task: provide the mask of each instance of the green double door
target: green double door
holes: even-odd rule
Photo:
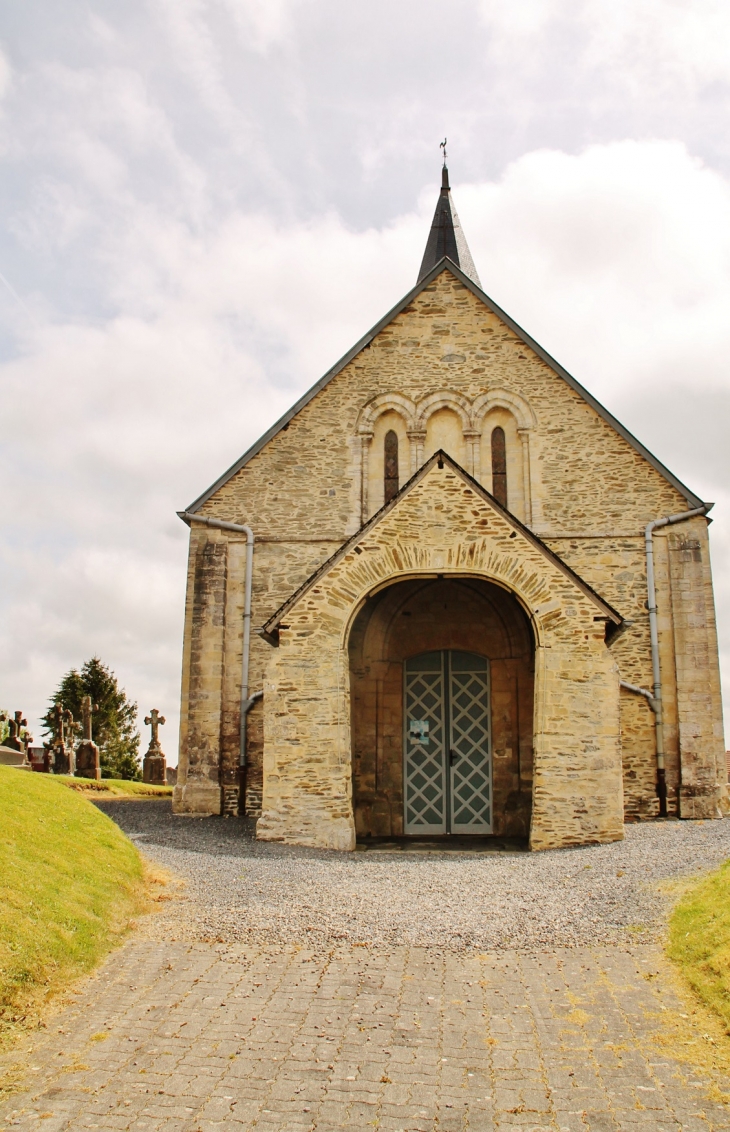
[[[489,834],[492,828],[491,716],[488,660],[475,654],[451,650],[440,650],[421,654],[406,661],[404,668],[404,830],[406,834]]]

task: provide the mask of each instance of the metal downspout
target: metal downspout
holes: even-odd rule
[[[656,702],[652,693],[649,689],[634,685],[624,681],[620,681],[620,687],[634,694],[644,697],[653,713],[656,711]]]
[[[246,763],[246,749],[247,715],[254,703],[263,696],[263,690],[249,697],[249,681],[252,595],[252,575],[254,540],[254,534],[250,526],[225,521],[186,512],[178,512],[179,517],[188,523],[196,522],[211,528],[246,534],[246,556],[243,627],[242,663],[240,709],[239,766],[244,767]]]
[[[657,780],[657,792],[659,799],[661,817],[667,817],[667,795],[663,723],[662,683],[659,649],[653,543],[653,534],[656,529],[702,515],[706,515],[715,504],[709,503],[697,508],[649,522],[645,528],[645,541],[647,576],[647,605],[649,617],[653,680],[653,704],[649,701],[655,716]],[[637,689],[629,684],[623,686],[644,696],[646,690]]]

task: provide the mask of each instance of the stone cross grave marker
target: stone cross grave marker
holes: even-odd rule
[[[101,776],[100,765],[100,752],[98,746],[93,742],[92,733],[92,718],[93,712],[98,711],[98,705],[94,705],[90,695],[85,695],[82,700],[82,731],[83,737],[76,753],[76,776],[81,777],[100,780]]]
[[[73,714],[70,709],[65,709],[63,713],[64,729],[64,741],[67,746],[73,747],[75,736],[81,725],[79,722],[75,721]]]
[[[73,747],[73,736],[77,727],[70,709],[64,709],[61,701],[56,701],[53,708],[51,718],[51,740],[43,745],[49,750],[53,757],[53,770],[55,774],[73,775],[75,770],[75,755]]]
[[[5,741],[4,745],[14,750],[24,753],[28,744],[31,740],[26,741],[21,734],[22,728],[27,727],[27,721],[23,716],[22,711],[15,711],[12,718],[8,718],[9,736]]]
[[[151,727],[151,737],[149,747],[143,761],[143,781],[150,784],[161,785],[166,785],[166,758],[162,751],[159,739],[159,726],[165,724],[165,719],[157,709],[152,709],[150,713],[144,720],[145,725]]]
[[[153,748],[157,749],[160,748],[159,735],[159,726],[164,725],[166,721],[164,717],[162,717],[157,709],[152,709],[149,716],[146,716],[144,720],[145,725],[150,726],[151,730],[151,735],[150,750]]]

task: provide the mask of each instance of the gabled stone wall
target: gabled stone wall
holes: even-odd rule
[[[351,718],[348,641],[352,621],[369,592],[389,580],[427,575],[485,578],[497,581],[515,595],[531,619],[535,634],[534,779],[530,844],[534,850],[623,837],[622,773],[619,742],[618,671],[605,639],[606,610],[448,463],[432,462],[405,494],[282,614],[278,648],[272,650],[264,685],[264,780],[263,811],[257,827],[258,837],[339,849],[353,849],[355,834],[352,800]]]

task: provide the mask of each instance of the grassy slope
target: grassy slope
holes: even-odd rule
[[[68,776],[59,776],[57,780],[77,791],[99,796],[101,800],[116,797],[132,797],[138,800],[146,798],[163,797],[170,797],[174,789],[170,786],[157,786],[135,781],[106,779],[100,781]]]
[[[730,860],[718,870],[691,887],[679,901],[671,915],[668,952],[702,1002],[724,1022],[726,1032],[730,1033]]]
[[[91,969],[127,930],[131,917],[145,906],[143,865],[137,850],[112,821],[87,800],[52,777],[0,766],[0,1046],[28,1025],[46,1000],[77,976]]]

